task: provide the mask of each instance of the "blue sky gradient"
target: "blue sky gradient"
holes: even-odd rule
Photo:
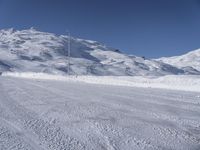
[[[23,29],[34,27],[38,30],[56,33],[57,34],[64,34],[66,30],[70,30],[71,34],[76,37],[94,40],[104,43],[108,46],[114,47],[120,49],[124,52],[130,54],[134,54],[140,56],[145,56],[151,58],[155,58],[165,56],[179,55],[194,49],[200,48],[200,0],[0,0],[0,29],[8,28]]]

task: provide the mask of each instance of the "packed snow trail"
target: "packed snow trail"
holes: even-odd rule
[[[0,77],[0,150],[12,149],[17,150],[64,150],[73,149],[77,150],[88,149],[100,150],[104,149],[111,150],[139,150],[143,149],[148,150],[172,149],[179,150],[200,150],[200,93],[170,90],[118,86],[91,84],[78,82],[57,81],[45,80],[36,80],[8,77]]]

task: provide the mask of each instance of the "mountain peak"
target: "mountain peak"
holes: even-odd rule
[[[183,74],[187,72],[187,74],[199,74],[198,70],[195,70],[187,67],[183,69],[166,63],[155,60],[147,60],[137,56],[129,55],[124,54],[117,49],[108,47],[96,41],[80,39],[72,37],[70,39],[70,59],[69,61],[68,52],[68,47],[69,37],[65,35],[58,36],[54,34],[45,32],[38,31],[33,28],[25,30],[17,30],[17,31],[13,29],[1,30],[0,39],[0,72],[4,71],[31,72],[43,72],[55,74],[68,74],[68,66],[70,60],[70,69],[70,74],[89,75],[116,75],[120,76],[135,75],[156,75],[179,74]]]
[[[192,67],[194,69],[199,71],[200,69],[200,49],[196,49],[196,50],[191,51],[185,54],[178,56],[168,57],[164,57],[157,60],[159,60],[165,63],[167,63],[171,65],[175,66],[179,68]]]

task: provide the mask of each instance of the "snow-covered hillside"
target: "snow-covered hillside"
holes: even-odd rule
[[[190,70],[190,73],[194,72],[195,73],[199,71],[200,71],[200,49],[198,49],[193,51],[192,51],[180,56],[168,57],[164,57],[157,60],[160,60],[162,62],[167,63],[174,66],[179,68],[180,69],[186,70],[184,69]]]
[[[67,74],[67,69],[68,61],[67,46],[69,39],[68,37],[62,35],[58,36],[54,34],[37,31],[35,29],[31,29],[18,31],[11,29],[6,30],[0,30],[0,72],[8,71],[17,72],[42,72],[54,74]],[[71,38],[71,57],[70,72],[71,74],[92,75],[115,75],[119,76],[130,75],[156,75],[179,74],[200,74],[200,72],[190,67],[184,68],[178,68],[168,64],[155,60],[151,60],[131,55],[127,55],[122,53],[116,49],[107,47],[95,41],[86,40],[74,38]]]

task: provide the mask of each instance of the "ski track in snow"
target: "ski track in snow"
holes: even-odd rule
[[[166,150],[170,149],[183,150],[196,150],[200,149],[200,102],[199,93],[195,92],[178,91],[172,90],[130,87],[90,84],[78,82],[57,81],[45,80],[36,80],[7,77],[0,77],[0,150],[19,150],[43,150],[47,149],[58,150],[76,150],[89,149],[100,150],[104,149],[109,150],[139,150],[143,149],[148,150]]]

